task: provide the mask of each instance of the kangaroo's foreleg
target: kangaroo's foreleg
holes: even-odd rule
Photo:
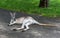
[[[23,23],[21,27],[20,28],[16,28],[12,30],[20,30],[24,29],[25,24]]]

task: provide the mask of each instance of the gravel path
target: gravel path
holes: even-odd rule
[[[30,27],[31,29],[25,32],[15,31],[11,31],[10,29],[22,26],[20,25],[8,26],[6,25],[8,25],[10,20],[10,16],[9,12],[11,11],[7,10],[0,9],[0,38],[60,38],[60,28],[59,30],[60,26],[59,28],[60,23],[60,19],[52,18],[46,18],[41,16],[33,15],[28,15],[31,16],[38,21],[42,23],[52,23],[57,26],[59,27],[46,27],[42,26],[32,25]],[[26,14],[22,13],[17,13],[16,16],[16,18],[21,17],[23,15],[24,16],[28,16]]]

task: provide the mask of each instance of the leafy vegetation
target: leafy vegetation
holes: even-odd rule
[[[56,17],[60,16],[60,0],[49,0],[49,7],[47,8],[40,8],[38,7],[39,3],[40,0],[0,0],[0,8],[11,10],[16,11],[24,12],[30,14],[36,14],[45,16],[50,17],[55,17],[58,16]]]

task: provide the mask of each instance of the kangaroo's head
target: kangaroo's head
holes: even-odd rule
[[[16,23],[15,20],[16,22],[15,18],[15,14],[17,13],[11,13],[10,11],[11,18],[10,22],[8,26],[11,26]]]

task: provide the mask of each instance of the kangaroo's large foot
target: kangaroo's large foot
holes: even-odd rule
[[[23,29],[25,28],[15,28],[11,30],[16,31],[21,30],[19,31],[24,32],[30,29],[28,28]]]
[[[23,30],[23,28],[13,28],[15,29],[11,29],[14,31]]]
[[[19,29],[21,32],[25,32],[26,30],[23,29]],[[12,29],[14,31],[18,31],[18,29]]]

